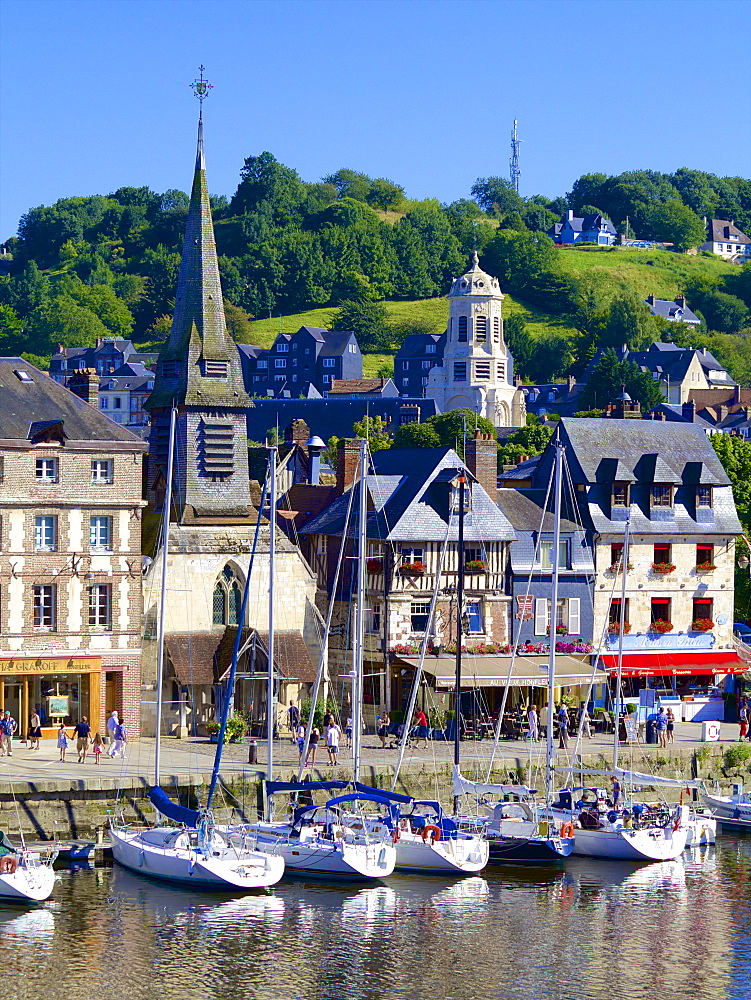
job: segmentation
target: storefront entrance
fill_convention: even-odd
[[[85,715],[94,727],[100,724],[101,661],[99,657],[22,658],[0,659],[0,710],[8,710],[18,722],[18,735],[25,735],[28,730],[32,712],[36,711],[40,716],[45,737],[52,736],[60,722],[71,727]]]

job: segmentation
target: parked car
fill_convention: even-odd
[[[746,644],[751,645],[751,627],[742,622],[735,622],[733,625],[733,634]]]

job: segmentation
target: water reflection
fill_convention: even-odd
[[[119,869],[64,872],[53,903],[32,912],[0,910],[0,952],[5,984],[19,983],[17,995],[4,989],[6,996],[54,1000],[65,997],[143,1000],[253,996],[257,1000],[312,998],[316,1000],[381,1000],[402,996],[411,1000],[558,1000],[562,998],[622,1000],[658,995],[669,1000],[747,998],[751,967],[745,953],[751,921],[751,842],[722,841],[714,851],[686,855],[685,860],[642,866],[571,858],[564,870],[497,868],[465,881],[399,876],[373,887],[283,883],[268,892],[242,897],[204,895],[156,884]]]

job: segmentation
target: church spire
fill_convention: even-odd
[[[227,332],[211,209],[205,170],[202,106],[212,85],[205,80],[200,66],[200,77],[191,85],[200,103],[196,162],[177,285],[174,314],[170,335],[160,355],[154,391],[146,404],[148,409],[177,404],[202,406],[217,405],[243,408],[250,403],[244,389],[240,359],[236,345]]]

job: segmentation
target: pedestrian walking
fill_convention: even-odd
[[[115,753],[115,730],[119,723],[119,718],[117,710],[112,710],[107,721],[107,727],[109,742],[107,753],[109,757],[114,757]]]
[[[377,732],[380,739],[382,748],[386,748],[386,741],[389,735],[390,721],[389,713],[385,712],[377,719]]]
[[[76,740],[76,744],[78,755],[78,763],[85,763],[86,754],[88,749],[91,732],[91,728],[87,722],[87,717],[83,716],[80,721],[74,728],[74,737]]]
[[[529,738],[535,741],[539,741],[538,717],[536,708],[533,703],[528,710]]]
[[[739,711],[739,742],[745,740],[748,730],[748,705],[742,702]]]
[[[12,756],[12,739],[18,725],[11,715],[10,710],[5,710],[0,721],[0,756],[5,755]]]
[[[329,765],[338,766],[338,755],[341,729],[333,719],[328,728],[326,736],[329,759]]]
[[[671,707],[667,709],[667,743],[674,743],[674,733],[675,717]]]
[[[317,747],[320,739],[320,732],[317,728],[313,728],[310,737],[308,751],[305,764],[310,763],[314,765],[316,760]]]
[[[114,734],[115,739],[114,750],[112,756],[115,757],[119,754],[122,760],[126,760],[126,752],[127,734],[124,719],[119,721],[115,729]]]
[[[347,748],[352,748],[353,717],[348,715],[346,722],[345,730],[346,744]]]
[[[41,717],[36,709],[31,713],[30,722],[28,735],[29,749],[40,749],[40,740],[42,736]]]
[[[558,714],[559,730],[559,749],[568,749],[568,733],[569,723],[568,714],[566,706],[562,703],[559,708]]]
[[[99,766],[101,757],[104,747],[102,736],[97,732],[94,737],[92,745],[92,750],[95,757],[95,763]]]
[[[581,735],[591,739],[592,735],[590,723],[590,716],[585,702],[581,702],[578,715],[578,720],[579,730]]]
[[[66,751],[69,744],[69,739],[63,721],[58,726],[57,743],[60,753],[59,759],[61,762],[65,762]]]
[[[660,747],[667,747],[667,732],[668,718],[664,708],[660,706],[656,721],[656,727],[658,735]]]
[[[304,748],[306,732],[306,728],[301,722],[296,729],[296,738],[299,751],[300,759],[302,762],[302,756]]]
[[[427,716],[424,711],[421,709],[415,713],[416,737],[416,747],[418,746],[420,740],[424,740],[426,748],[428,744],[428,736],[429,728]]]
[[[295,742],[297,729],[300,723],[300,709],[292,699],[287,710],[287,723],[292,735],[292,741]]]

